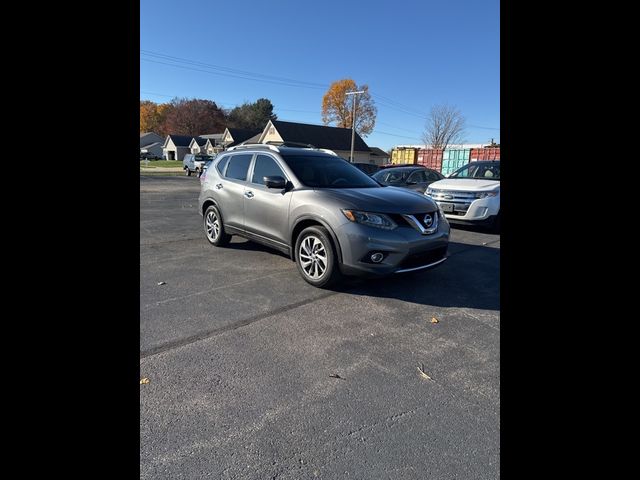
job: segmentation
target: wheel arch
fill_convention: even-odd
[[[321,218],[310,216],[304,216],[297,219],[294,224],[290,236],[291,242],[290,257],[292,261],[295,261],[295,246],[298,237],[303,230],[310,226],[322,226],[328,231],[337,255],[339,263],[342,263],[342,254],[340,244],[336,235],[332,228]]]

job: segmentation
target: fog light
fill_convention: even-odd
[[[378,252],[371,254],[370,258],[373,263],[380,263],[383,259],[385,254]]]

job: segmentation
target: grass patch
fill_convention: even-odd
[[[149,160],[148,163],[144,160],[140,162],[140,168],[174,168],[176,167],[181,168],[183,167],[182,161],[160,160]]]

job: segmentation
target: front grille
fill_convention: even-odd
[[[469,205],[475,200],[476,200],[476,196],[475,192],[456,191],[444,190],[433,190],[430,196],[432,199],[438,202],[444,202],[460,204]]]
[[[433,263],[446,257],[447,252],[447,248],[446,246],[423,252],[408,255],[399,265],[400,269],[404,269],[415,268]]]
[[[390,216],[398,226],[414,228],[414,227],[403,215],[399,214],[392,214],[388,216]],[[424,222],[424,218],[427,213],[431,214],[434,218],[439,215],[437,209],[436,211],[428,212],[416,213],[412,214],[420,223],[423,227],[428,228]]]

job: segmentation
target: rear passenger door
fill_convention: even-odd
[[[281,189],[266,188],[263,178],[267,176],[280,176],[289,181],[287,177],[276,158],[267,154],[257,154],[251,173],[251,177],[247,183],[245,191],[245,231],[259,236],[286,246],[288,245],[289,222],[289,205],[291,200],[292,192]]]
[[[250,153],[240,153],[231,155],[225,169],[220,181],[214,184],[214,190],[219,201],[219,206],[225,225],[242,229],[244,229],[244,199],[245,187],[247,183],[247,176],[253,155]]]

